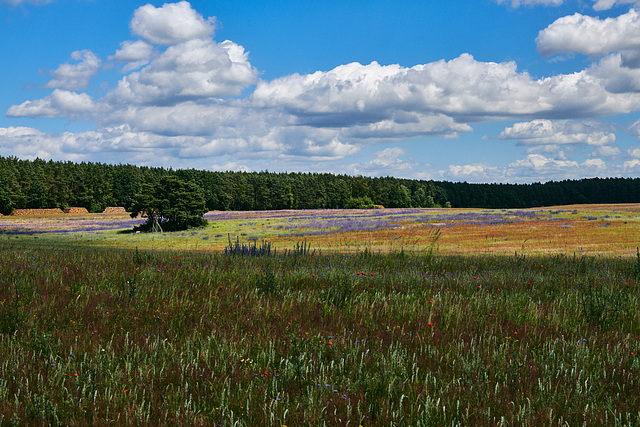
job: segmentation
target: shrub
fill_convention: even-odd
[[[351,198],[347,201],[345,208],[348,209],[373,209],[374,207],[373,201],[367,196],[363,196],[365,197]]]

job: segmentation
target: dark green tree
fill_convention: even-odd
[[[203,217],[206,210],[203,190],[196,183],[183,181],[174,176],[169,175],[161,178],[159,182],[154,184],[144,184],[141,192],[136,195],[132,208],[131,217],[135,218],[139,215],[148,219],[145,223],[135,229],[146,231],[171,231],[187,229],[193,227],[203,226],[208,223]]]
[[[11,213],[13,209],[13,204],[10,192],[4,188],[0,186],[0,214],[7,215]]]
[[[411,194],[409,189],[404,185],[400,184],[395,186],[391,186],[390,190],[389,199],[389,207],[402,208],[411,208]]]
[[[27,196],[27,208],[38,209],[44,208],[46,192],[46,188],[42,182],[38,180],[39,181],[33,181],[28,191]]]
[[[328,207],[334,209],[343,209],[346,205],[349,200],[350,196],[350,191],[348,185],[343,178],[338,178],[328,184],[327,189]]]
[[[351,194],[353,198],[358,198],[369,197],[370,188],[365,177],[359,176],[351,178]]]
[[[427,195],[424,188],[421,186],[414,191],[412,198],[412,206],[418,208],[418,207],[422,208],[427,207],[429,208],[434,207],[428,204],[427,199]],[[429,201],[433,204],[433,198]]]

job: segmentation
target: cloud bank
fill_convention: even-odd
[[[301,160],[316,162],[319,169],[332,167],[330,162],[343,161],[342,170],[371,175],[383,174],[440,179],[495,181],[565,177],[616,173],[636,167],[636,151],[623,153],[616,145],[616,132],[596,119],[640,110],[640,68],[635,66],[640,50],[640,18],[634,8],[615,18],[600,19],[580,14],[560,18],[539,33],[536,43],[542,56],[575,53],[598,56],[588,68],[574,73],[535,78],[512,62],[483,62],[466,53],[447,61],[443,60],[412,66],[351,63],[309,74],[293,74],[269,81],[261,79],[243,46],[228,40],[215,41],[216,19],[203,17],[185,1],[155,7],[148,4],[135,10],[130,25],[132,38],[117,45],[106,59],[119,67],[121,79],[97,99],[83,92],[102,70],[103,62],[92,50],[72,51],[71,60],[50,72],[52,80],[41,86],[53,90],[49,95],[10,106],[6,113],[8,117],[59,118],[96,123],[96,129],[90,132],[45,134],[29,127],[0,128],[0,149],[14,146],[16,155],[88,159],[98,153],[103,161],[127,154],[127,161],[141,164],[166,161],[179,166],[210,158],[209,165],[230,165],[241,170],[247,167],[243,162],[294,167]],[[481,163],[452,166],[438,170],[411,160],[404,149],[383,145],[410,138],[439,136],[454,139],[473,131],[474,123],[513,121],[497,138],[506,142],[513,140],[527,149],[526,157],[501,168]],[[512,6],[559,5],[562,0],[501,1]],[[590,149],[590,158],[582,161],[566,159],[566,153],[578,147]],[[377,151],[365,162],[348,161],[372,145]],[[595,8],[611,8],[619,1],[597,1]],[[625,166],[614,166],[611,159],[624,157]]]

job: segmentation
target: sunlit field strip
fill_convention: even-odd
[[[596,205],[516,210],[422,209],[267,211],[237,212],[211,212],[204,216],[210,221],[206,228],[170,233],[142,234],[122,233],[143,221],[123,215],[58,215],[34,217],[0,217],[0,241],[45,244],[53,240],[58,244],[123,247],[146,249],[161,249],[167,246],[182,250],[222,251],[228,243],[228,236],[240,239],[242,243],[269,241],[278,250],[288,249],[305,240],[316,250],[335,252],[364,251],[382,252],[399,251],[424,251],[433,249],[432,232],[435,227],[443,231],[436,244],[436,250],[451,254],[542,254],[547,253],[633,255],[640,242],[638,235],[640,220],[639,205],[622,205]]]

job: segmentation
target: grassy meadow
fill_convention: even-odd
[[[507,255],[522,254],[542,254],[634,256],[639,245],[640,204],[626,205],[596,205],[566,206],[555,208],[490,210],[468,209],[385,209],[363,210],[317,210],[226,212],[214,211],[204,215],[209,221],[208,227],[179,232],[133,234],[128,231],[145,220],[140,218],[132,219],[127,215],[86,214],[19,217],[0,217],[0,244],[21,244],[35,246],[77,247],[84,246],[158,250],[170,248],[178,250],[222,252],[229,243],[229,236],[240,239],[242,244],[259,244],[264,240],[271,243],[276,252],[290,249],[304,240],[319,252],[344,253],[372,252],[383,253],[402,251],[428,251],[434,248],[432,234],[436,229],[441,231],[435,248],[442,254]]]
[[[640,255],[637,251],[639,214],[634,207],[591,207],[521,210],[437,210],[210,212],[208,228],[159,235],[122,233],[133,221],[126,217],[0,217],[0,425],[215,425],[228,426],[367,425],[430,426],[455,425],[640,425]],[[245,245],[271,243],[267,255],[251,256],[222,252],[230,236]]]

